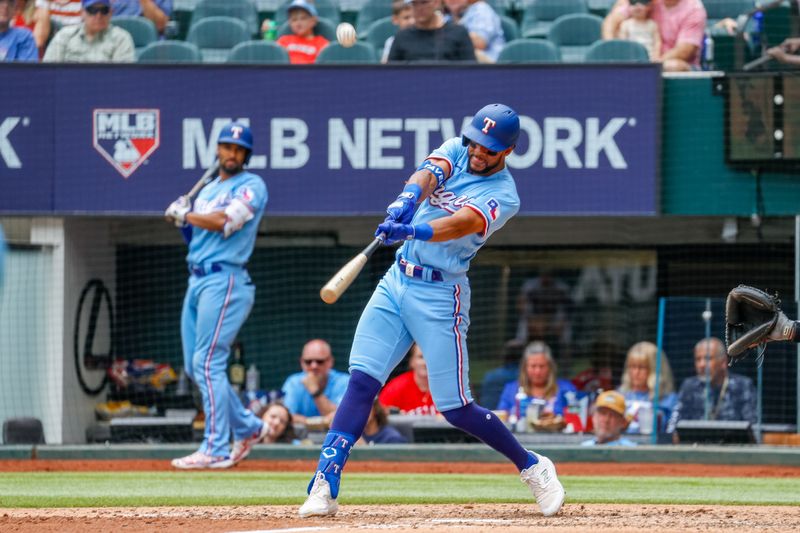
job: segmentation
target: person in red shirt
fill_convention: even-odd
[[[398,408],[402,414],[429,415],[438,414],[429,390],[427,366],[421,350],[418,345],[414,344],[411,349],[408,363],[410,370],[396,377],[388,382],[380,393],[378,398],[381,405],[388,409],[392,407]]]
[[[289,25],[292,33],[279,38],[275,41],[287,50],[291,64],[309,64],[314,63],[318,54],[329,42],[324,36],[314,34],[314,30],[317,24],[317,11],[314,5],[302,0],[295,0],[287,7]]]

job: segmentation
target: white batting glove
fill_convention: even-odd
[[[191,210],[191,203],[187,197],[182,196],[173,202],[172,202],[165,212],[165,217],[168,219],[173,221],[177,227],[183,227],[186,223],[185,217]]]

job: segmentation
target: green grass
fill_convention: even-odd
[[[17,473],[0,475],[0,507],[71,507],[301,504],[310,475],[297,473],[166,472],[82,473]],[[714,478],[561,476],[570,503],[711,504],[796,505],[800,502],[800,478]],[[513,475],[357,474],[345,476],[340,502],[344,504],[403,503],[507,503],[532,501],[528,489]]]

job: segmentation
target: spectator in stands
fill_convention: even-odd
[[[47,13],[50,22],[47,29],[49,35],[50,29],[50,24],[52,24],[56,32],[66,26],[76,25],[82,23],[82,0],[35,0],[36,11],[42,10]]]
[[[519,371],[519,366],[525,346],[524,343],[516,339],[511,339],[504,344],[503,365],[489,371],[485,374],[481,385],[480,394],[480,401],[482,405],[493,406],[497,406],[502,392],[507,383],[516,379]]]
[[[111,9],[110,0],[83,0],[83,23],[64,28],[57,33],[47,48],[43,61],[48,62],[133,62],[135,58],[133,40],[128,32],[111,24]]]
[[[141,16],[151,20],[154,24],[159,34],[163,34],[169,20],[172,10],[173,0],[111,0],[112,12],[112,16]]]
[[[468,33],[464,27],[445,21],[441,11],[441,0],[407,0],[411,5],[414,18],[414,26],[398,31],[389,53],[389,62],[437,61],[475,61],[475,55],[473,45]]]
[[[517,329],[517,338],[525,342],[537,339],[542,340],[550,346],[555,357],[567,372],[570,356],[569,351],[571,339],[571,325],[570,320],[573,304],[570,294],[570,287],[564,282],[556,278],[550,270],[545,268],[540,271],[538,276],[525,281],[520,290],[517,303],[519,314],[519,321]]]
[[[593,446],[597,445],[610,446],[635,446],[636,443],[622,436],[628,424],[628,419],[626,413],[626,403],[624,397],[618,391],[606,391],[597,396],[592,417],[594,438],[583,442],[582,446]]]
[[[11,23],[11,27],[26,28],[32,32],[37,47],[40,51],[40,57],[43,52],[50,33],[50,19],[49,10],[45,8],[39,9],[36,6],[36,0],[16,0],[14,13],[14,17]]]
[[[408,364],[410,370],[390,380],[379,394],[379,401],[385,408],[398,408],[401,414],[428,415],[435,415],[437,412],[429,390],[427,366],[421,350],[415,343],[410,350]]]
[[[334,360],[330,346],[325,340],[315,339],[305,343],[300,358],[302,372],[293,374],[287,378],[282,387],[284,404],[289,408],[295,422],[306,423],[306,418],[319,416],[326,417],[332,416],[343,396],[349,380],[349,374],[333,370]]]
[[[500,52],[505,44],[505,39],[501,19],[491,6],[485,0],[444,0],[446,11],[450,21],[463,26],[467,29],[475,51],[476,59],[482,63],[495,63]]]
[[[660,59],[664,71],[686,71],[699,69],[700,56],[707,18],[706,10],[700,0],[652,0],[652,17],[659,27],[661,42]],[[618,0],[603,22],[602,35],[604,39],[618,38],[621,23],[631,15],[631,0]]]
[[[13,13],[13,0],[0,0],[0,60],[5,62],[18,61],[37,62],[39,58],[38,52],[33,35],[29,29],[25,28],[10,27]]]
[[[579,372],[571,381],[579,391],[595,396],[598,390],[611,390],[621,377],[621,371],[624,365],[624,352],[616,343],[605,339],[598,339],[591,342],[588,348],[587,353],[591,366]]]
[[[576,389],[571,382],[567,380],[557,379],[557,366],[553,359],[550,347],[542,341],[534,341],[526,346],[520,366],[518,379],[510,382],[505,386],[496,409],[505,412],[512,416],[524,417],[528,406],[534,400],[541,400],[543,405],[539,413],[539,419],[556,418],[563,417],[565,407],[568,406],[567,393],[576,393]],[[515,412],[517,408],[516,397],[520,392],[524,394],[524,398],[520,400],[519,413]]]
[[[329,42],[326,38],[320,35],[315,35],[314,31],[318,20],[318,14],[314,5],[304,0],[293,0],[287,9],[289,25],[292,33],[278,38],[276,42],[286,48],[292,64],[309,64],[314,63],[319,53]]]
[[[714,337],[699,340],[694,349],[694,358],[696,375],[685,380],[680,388],[677,403],[672,413],[667,430],[673,433],[680,420],[707,420],[748,421],[752,423],[756,422],[756,392],[751,378],[728,372],[726,349],[721,340]]]
[[[652,0],[630,0],[630,17],[620,23],[618,35],[620,39],[628,40],[639,43],[646,48],[651,61],[658,61],[660,57],[661,45],[661,39],[658,25],[652,18]]]
[[[293,425],[293,418],[291,413],[287,407],[281,402],[271,402],[264,407],[259,415],[267,429],[264,437],[260,442],[268,444],[275,443],[295,443],[296,437]]]
[[[388,416],[380,402],[376,399],[373,404],[369,417],[362,436],[363,441],[370,445],[377,444],[384,444],[407,443],[408,441],[397,429],[388,424]]]
[[[407,29],[414,25],[414,18],[411,4],[403,0],[395,0],[392,4],[392,23],[400,30]],[[392,44],[394,41],[395,36],[393,35],[386,39],[383,49],[381,59],[381,63],[387,63]]]
[[[626,411],[630,421],[627,429],[627,433],[650,433],[652,429],[653,406],[657,381],[659,391],[658,412],[659,430],[664,431],[678,397],[674,391],[674,385],[672,372],[665,353],[661,353],[661,371],[657,373],[657,346],[650,342],[644,341],[634,344],[628,351],[625,363],[625,367],[619,391],[625,397]]]
[[[787,38],[779,45],[768,49],[766,52],[768,54],[776,60],[782,63],[795,66],[800,66],[800,55],[796,55],[800,48],[800,38]]]

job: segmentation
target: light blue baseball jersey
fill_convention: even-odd
[[[407,241],[396,253],[407,260],[419,265],[423,265],[455,275],[463,274],[468,270],[470,261],[493,233],[502,227],[519,209],[520,203],[513,178],[507,167],[489,176],[469,174],[469,159],[468,148],[462,145],[460,136],[446,141],[428,156],[447,160],[451,166],[451,174],[418,208],[412,220],[413,224],[427,223],[452,214],[462,208],[472,209],[484,219],[484,230],[479,234],[471,234],[457,239],[444,242],[435,242],[415,240]]]
[[[260,176],[244,171],[222,182],[218,177],[202,189],[194,202],[193,213],[205,214],[217,211],[224,211],[234,198],[238,199],[248,206],[254,216],[240,229],[225,239],[222,233],[210,231],[194,227],[187,257],[188,264],[202,264],[207,267],[211,263],[222,263],[231,265],[244,266],[249,259],[254,248],[258,227],[268,200],[268,194],[266,185]]]

